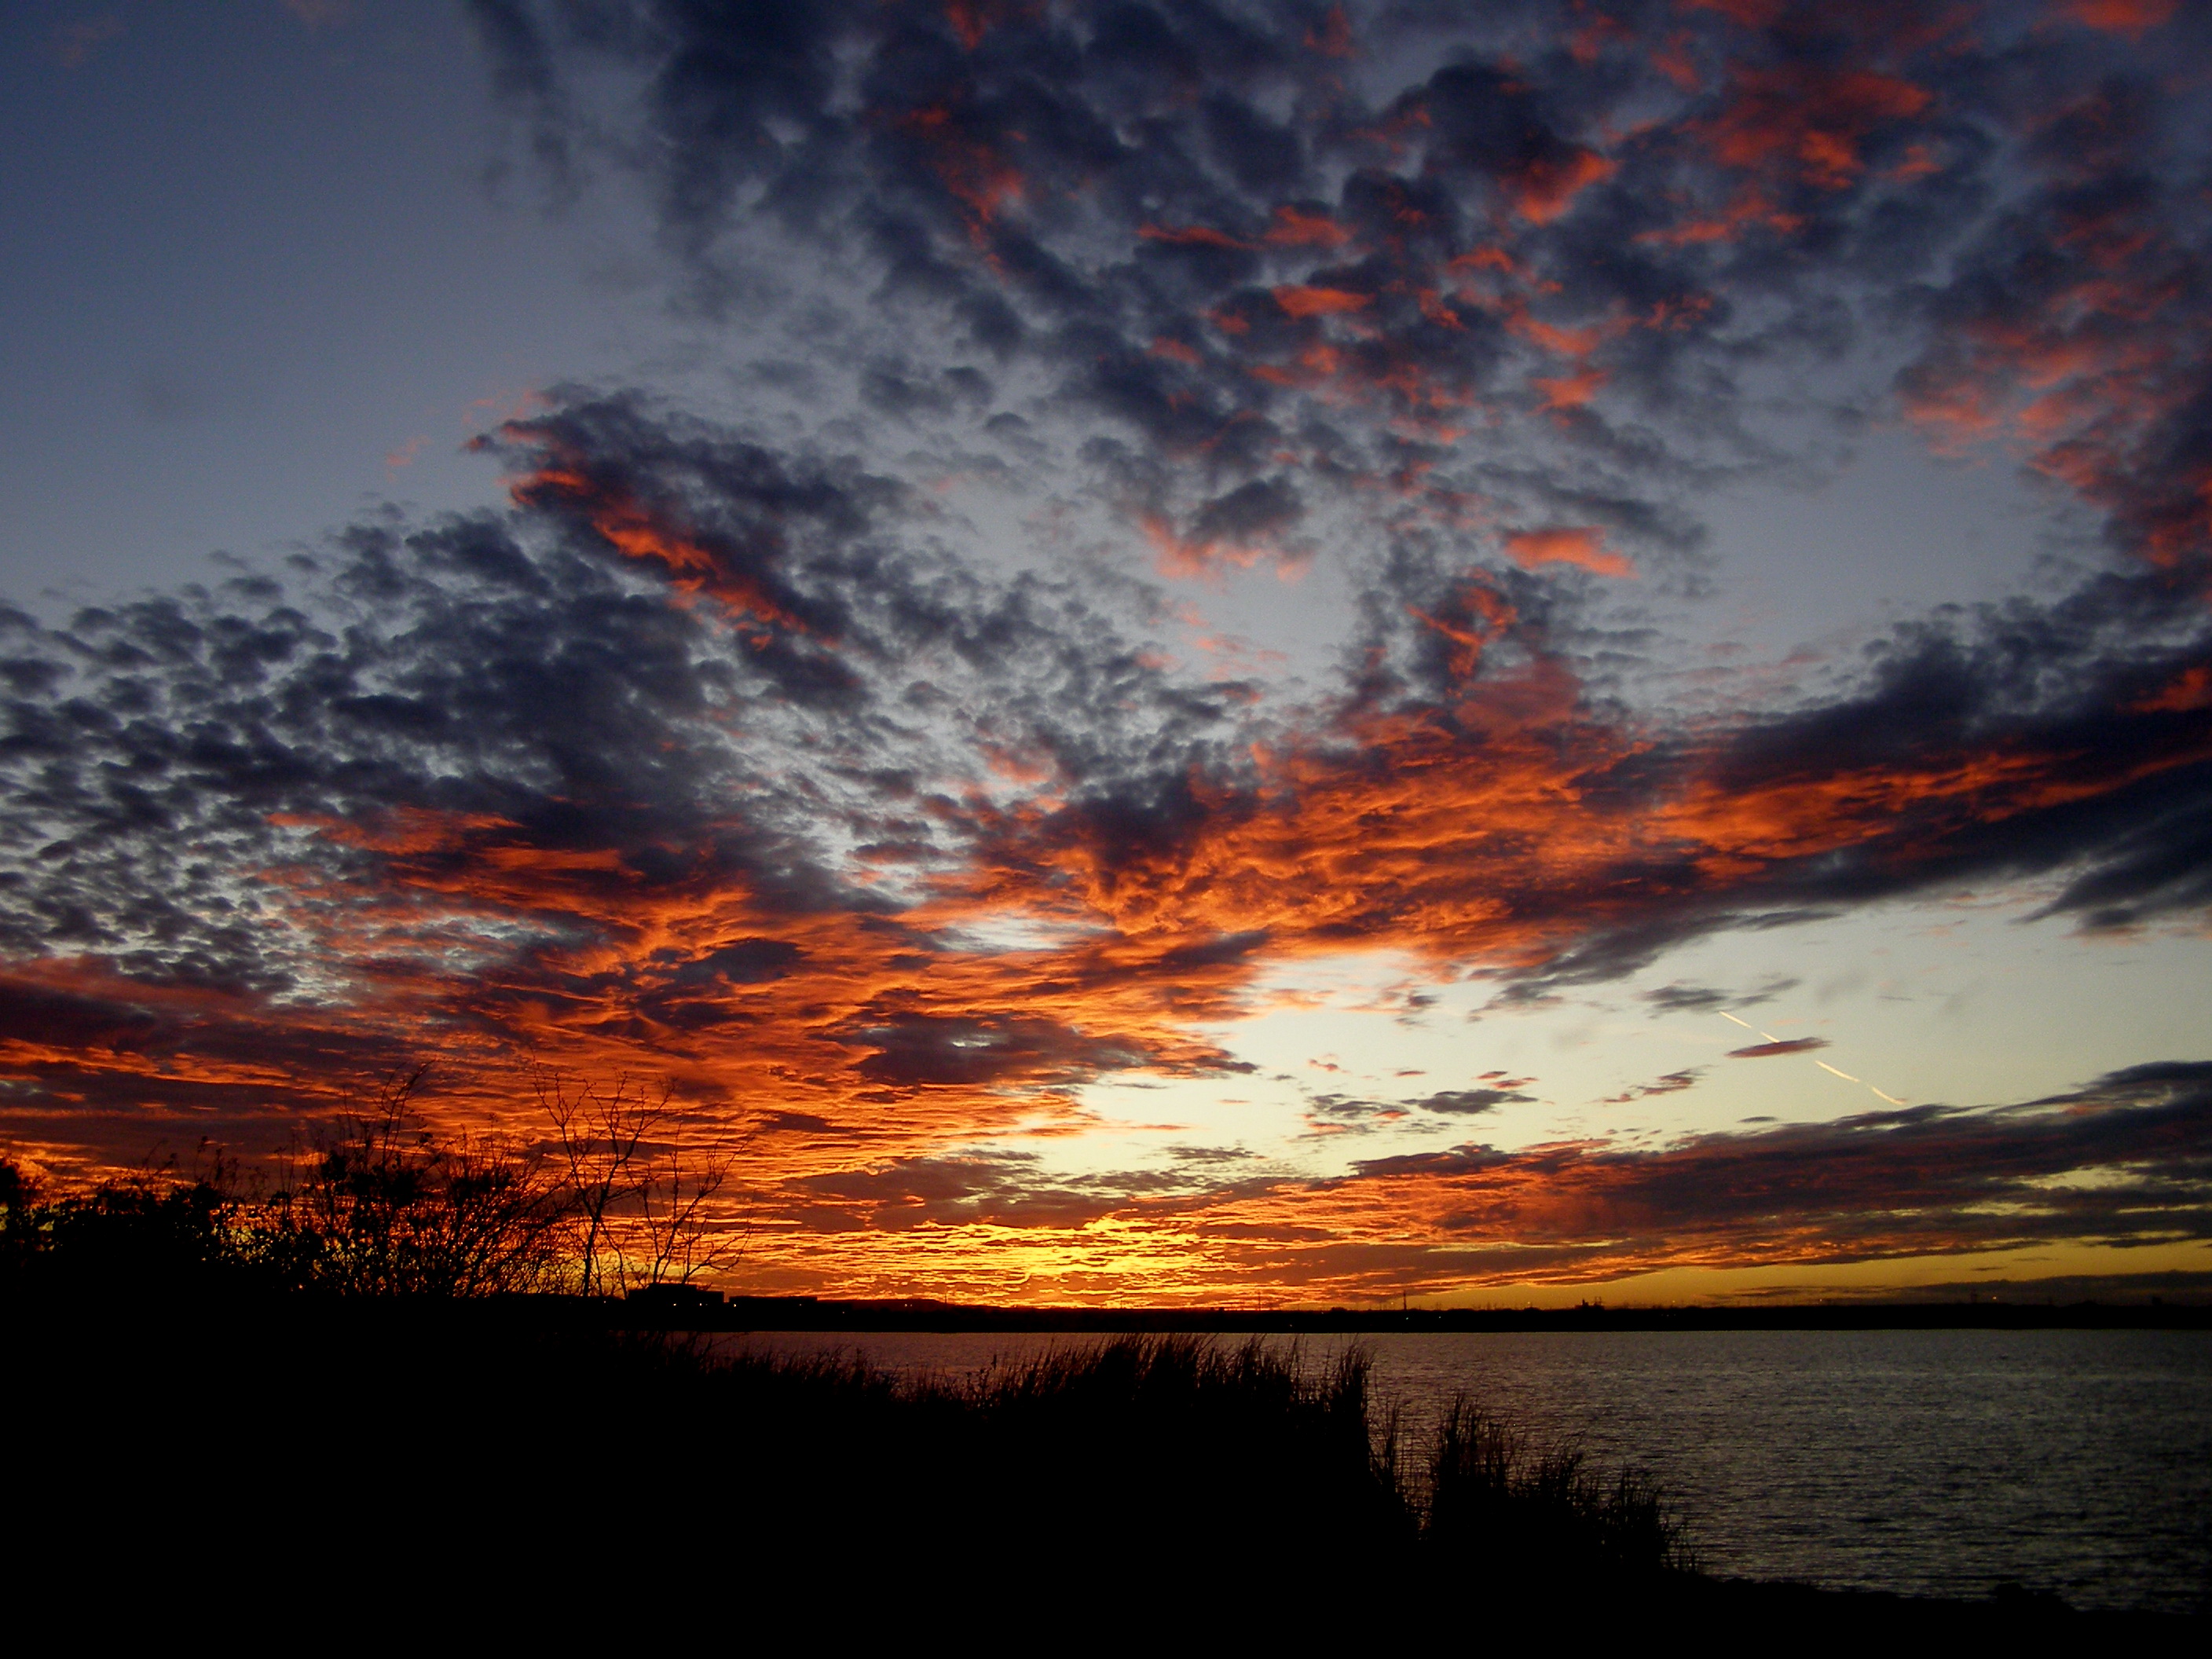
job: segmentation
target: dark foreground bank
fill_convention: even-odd
[[[1662,1498],[1632,1474],[1591,1469],[1569,1449],[1530,1446],[1464,1401],[1418,1443],[1382,1418],[1358,1353],[1320,1369],[1278,1347],[1170,1333],[1103,1338],[963,1382],[905,1382],[854,1360],[715,1352],[699,1338],[500,1316],[481,1304],[293,1304],[106,1321],[84,1307],[13,1310],[3,1407],[15,1432],[15,1508],[40,1519],[11,1562],[19,1590],[92,1547],[119,1595],[285,1596],[378,1586],[362,1616],[385,1615],[417,1597],[579,1597],[599,1618],[613,1596],[646,1619],[688,1624],[773,1608],[823,1626],[1041,1618],[1072,1638],[1139,1623],[1449,1638],[1672,1626],[1685,1633],[2049,1635],[2055,1630],[2178,1641],[2199,1621],[2071,1611],[2030,1591],[1960,1604],[1717,1581],[1698,1574]]]

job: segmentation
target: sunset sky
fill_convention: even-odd
[[[1071,4],[1054,0],[23,1],[0,20],[0,1148],[66,1182],[220,1146],[253,1159],[308,1136],[393,1070],[430,1062],[427,1109],[447,1127],[538,1136],[529,1069],[673,1087],[686,1146],[732,1156],[725,1290],[1050,1302],[1347,1304],[2212,1289],[2212,9],[2166,0]]]

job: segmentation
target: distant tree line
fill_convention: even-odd
[[[534,1143],[432,1129],[416,1107],[427,1067],[391,1076],[313,1144],[266,1169],[249,1169],[219,1149],[204,1152],[191,1171],[154,1168],[82,1190],[55,1191],[15,1160],[0,1156],[0,1290],[314,1292],[345,1297],[470,1297],[520,1291],[615,1296],[644,1285],[684,1283],[726,1261],[738,1240],[715,1223],[710,1204],[728,1180],[730,1153],[685,1148],[666,1089],[655,1097],[628,1077],[602,1087],[534,1066],[529,1077],[548,1132]]]

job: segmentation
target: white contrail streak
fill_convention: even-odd
[[[1906,1101],[1888,1094],[1878,1087],[1825,1062],[1815,1060],[1814,1063],[1821,1068],[1841,1079],[1866,1086],[1879,1097],[1891,1104],[1900,1107],[1908,1104]],[[1722,1017],[1746,1030],[1753,1031],[1770,1043],[1780,1043],[1783,1040],[1723,1010],[1716,1010]]]

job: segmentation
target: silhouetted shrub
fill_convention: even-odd
[[[607,1090],[569,1086],[542,1069],[532,1079],[555,1134],[548,1151],[466,1134],[441,1135],[417,1120],[413,1104],[425,1067],[389,1076],[272,1183],[218,1153],[189,1178],[161,1169],[53,1197],[16,1164],[0,1159],[0,1293],[302,1292],[343,1297],[471,1297],[544,1291],[612,1295],[643,1285],[686,1282],[722,1253],[706,1208],[727,1172],[723,1155],[688,1153],[670,1132],[670,1106],[621,1080]]]
[[[83,1290],[102,1285],[129,1292],[204,1293],[238,1277],[244,1262],[228,1227],[229,1201],[212,1182],[140,1177],[109,1182],[87,1193],[47,1199],[40,1184],[11,1162],[0,1159],[0,1290],[52,1286]]]
[[[465,1136],[445,1139],[410,1121],[408,1103],[422,1074],[420,1069],[389,1082],[371,1111],[348,1118],[343,1134],[319,1147],[293,1187],[258,1203],[239,1206],[233,1221],[236,1250],[283,1288],[347,1296],[468,1297],[563,1287],[562,1194],[544,1159],[498,1143]]]

